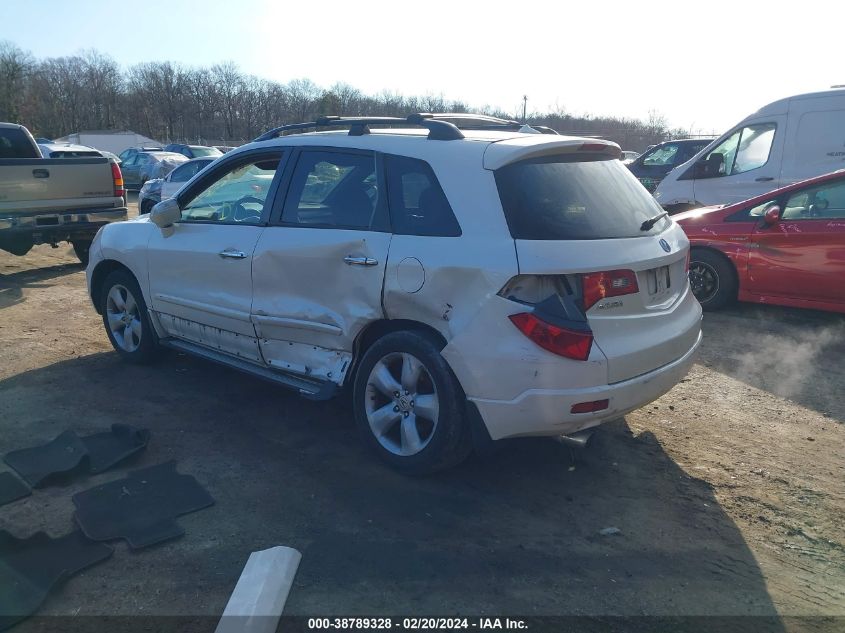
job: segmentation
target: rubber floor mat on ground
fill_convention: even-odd
[[[130,472],[126,478],[107,483],[76,494],[72,498],[76,508],[75,519],[87,537],[97,541],[125,539],[132,549],[138,549],[184,535],[184,530],[175,520],[178,516],[205,508],[213,504],[214,500],[194,477],[177,473],[175,461]]]
[[[51,479],[70,475],[75,472],[99,473],[110,468],[146,447],[150,437],[149,431],[128,425],[114,424],[110,430],[80,438],[73,430],[66,431],[50,442],[43,445],[10,452],[4,458],[7,464],[13,468],[33,488],[47,486]]]
[[[30,495],[31,491],[29,487],[19,479],[9,472],[2,472],[0,475],[0,506],[7,504],[19,499]]]
[[[79,468],[87,454],[87,450],[81,439],[72,431],[65,431],[53,440],[44,445],[13,451],[5,455],[4,461],[18,473],[31,487],[36,488],[47,483],[52,476],[67,475]]]
[[[5,530],[0,530],[0,630],[4,630],[35,612],[53,587],[66,580],[72,575],[111,556],[114,551],[109,546],[91,541],[78,531],[53,539],[41,531],[26,539],[18,539]]]
[[[118,424],[113,424],[110,431],[98,433],[81,438],[87,450],[89,461],[89,469],[91,473],[100,473],[110,468],[146,447],[150,438],[150,432],[146,429],[139,429],[130,425]]]

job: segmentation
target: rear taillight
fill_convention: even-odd
[[[540,319],[532,313],[518,313],[508,317],[522,333],[540,347],[555,354],[576,360],[586,361],[589,356],[593,340],[592,332],[573,330],[554,325]]]
[[[603,299],[618,296],[638,293],[637,275],[632,270],[613,270],[582,274],[582,293],[585,311],[590,309],[594,304]]]
[[[117,197],[124,197],[125,193],[124,183],[121,170],[116,163],[112,162],[111,165],[111,169],[113,178],[114,196]]]

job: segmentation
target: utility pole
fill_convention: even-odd
[[[523,123],[527,123],[527,115],[526,117],[527,109],[527,99],[528,99],[527,95],[523,95]]]

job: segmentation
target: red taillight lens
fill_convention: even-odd
[[[610,400],[606,399],[601,400],[578,403],[571,406],[571,413],[575,414],[580,413],[588,413],[608,409]]]
[[[613,270],[608,271],[582,274],[582,281],[584,310],[587,310],[600,300],[611,297],[637,293],[638,287],[636,274],[630,270]]]
[[[593,336],[591,332],[571,330],[548,323],[538,318],[533,313],[518,313],[508,317],[525,336],[544,349],[558,355],[577,360],[586,361],[589,357]]]
[[[122,173],[119,167],[116,163],[112,162],[111,167],[113,179],[114,195],[116,197],[123,197],[125,194],[124,182],[123,180]]]

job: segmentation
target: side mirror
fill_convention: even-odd
[[[777,205],[772,205],[765,210],[763,217],[763,222],[765,226],[772,226],[780,221],[781,208]]]
[[[168,198],[154,205],[150,214],[150,220],[160,228],[164,229],[171,226],[181,219],[181,210],[177,201],[175,198]]]

